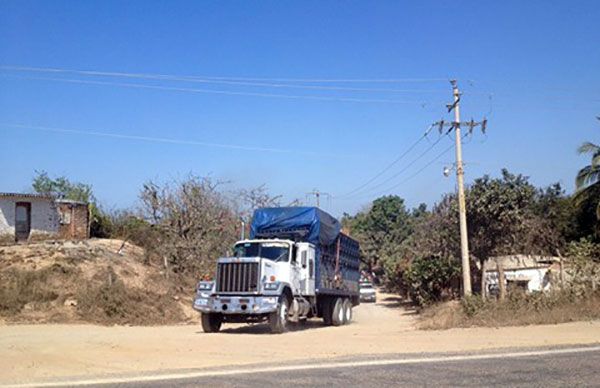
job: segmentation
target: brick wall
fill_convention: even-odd
[[[61,238],[70,239],[84,239],[89,238],[89,212],[87,204],[77,203],[64,203],[58,202],[58,210],[60,214],[60,227],[59,234]]]

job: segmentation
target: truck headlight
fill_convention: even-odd
[[[211,291],[214,283],[210,281],[202,281],[198,283],[197,287],[197,291]]]
[[[280,282],[267,282],[269,283],[264,283],[263,287],[265,291],[273,291],[278,290],[279,286],[280,286]]]

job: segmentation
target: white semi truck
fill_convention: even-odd
[[[218,258],[214,281],[200,281],[193,307],[202,313],[202,327],[205,332],[218,332],[223,323],[251,323],[268,322],[272,333],[283,333],[286,329],[288,322],[302,322],[313,317],[321,317],[327,325],[343,325],[352,321],[352,308],[359,304],[359,246],[357,242],[340,231],[340,224],[334,217],[314,207],[259,208],[254,214],[251,226],[250,238],[236,243],[233,257]]]

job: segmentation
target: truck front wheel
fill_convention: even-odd
[[[222,323],[222,315],[215,313],[201,313],[201,320],[203,331],[206,333],[212,333],[217,332],[220,330]]]
[[[280,296],[277,310],[269,314],[269,323],[270,329],[272,333],[283,333],[286,329],[288,317],[289,307],[289,303],[287,297],[284,295]]]

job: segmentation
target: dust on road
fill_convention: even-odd
[[[453,329],[444,331],[421,331],[415,329],[415,317],[411,312],[402,308],[396,296],[381,294],[378,304],[361,304],[355,311],[355,323],[340,327],[324,327],[320,320],[313,320],[282,335],[270,335],[266,326],[226,325],[221,333],[204,334],[199,326],[128,327],[124,326],[105,327],[90,325],[34,325],[0,326],[0,383],[38,381],[50,378],[180,369],[277,362],[321,359],[344,356],[431,352],[470,351],[498,348],[600,343],[600,322],[584,322],[556,325],[522,327]]]

